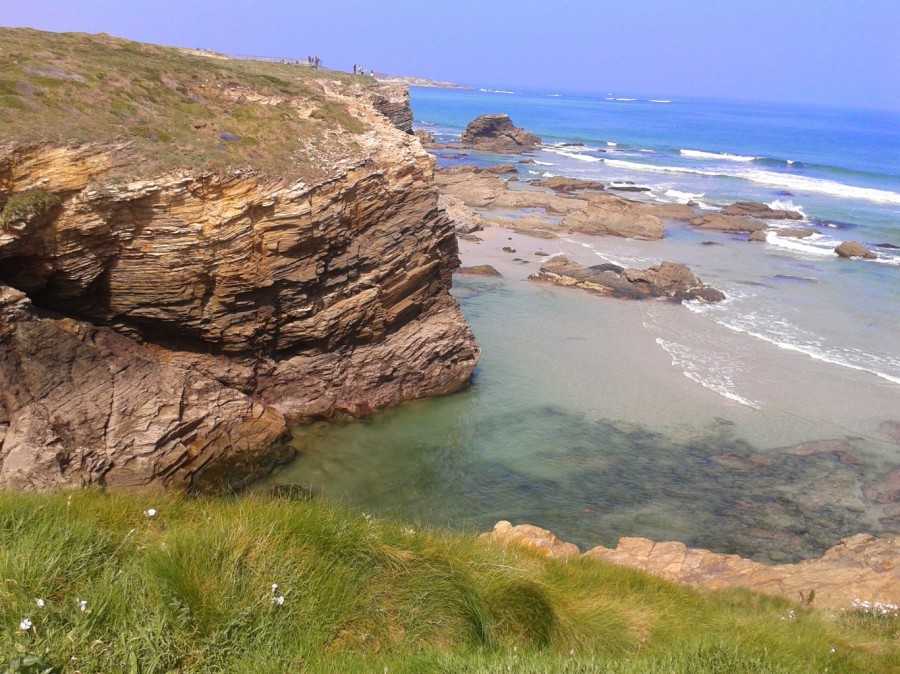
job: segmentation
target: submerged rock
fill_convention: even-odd
[[[565,286],[574,286],[602,294],[627,299],[641,299],[654,297],[677,301],[692,299],[707,301],[721,301],[726,296],[718,290],[703,284],[685,265],[667,262],[644,269],[632,269],[610,264],[604,264],[589,268],[569,260],[563,256],[557,256],[544,262],[539,272],[530,276],[531,281],[548,281]]]
[[[516,153],[535,149],[541,144],[541,138],[521,128],[515,126],[507,114],[486,114],[478,117],[469,123],[461,138],[462,146],[482,151],[505,153]]]

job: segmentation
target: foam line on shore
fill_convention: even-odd
[[[900,193],[879,189],[854,186],[829,180],[756,169],[723,169],[710,170],[673,166],[662,166],[622,160],[606,159],[605,163],[612,167],[652,173],[678,173],[714,177],[728,177],[741,179],[785,190],[822,194],[839,198],[866,200],[879,203],[900,205]]]
[[[685,306],[694,313],[707,315],[716,323],[734,332],[745,334],[785,350],[803,354],[811,359],[874,375],[891,383],[900,384],[900,376],[886,373],[873,367],[857,364],[858,362],[871,363],[882,363],[900,371],[900,361],[890,357],[881,357],[853,348],[841,348],[831,349],[821,346],[816,335],[809,335],[807,343],[790,341],[799,337],[800,329],[776,317],[759,317],[754,312],[737,314],[717,315],[727,305],[717,306],[695,302],[684,302]],[[774,331],[777,326],[781,326],[780,334],[771,335],[760,331],[759,325],[765,325]]]
[[[679,368],[685,377],[693,381],[725,398],[754,409],[760,409],[761,405],[757,402],[744,397],[734,391],[734,384],[729,372],[734,366],[726,367],[724,362],[715,362],[704,368],[702,363],[698,362],[698,354],[684,346],[661,338],[656,338],[655,342],[671,357],[673,367]]]

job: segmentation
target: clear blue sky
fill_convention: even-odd
[[[693,96],[765,101],[788,101],[900,109],[900,0],[593,0],[466,0],[438,2],[430,0],[259,0],[255,2],[228,0],[1,0],[0,26],[25,26],[54,31],[103,32],[142,41],[239,53],[293,57],[320,56],[328,66],[348,70],[356,63],[383,72],[415,75],[472,84],[541,90],[594,91],[661,96]]]

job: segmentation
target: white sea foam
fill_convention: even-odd
[[[717,354],[711,351],[703,351],[695,350],[683,345],[660,338],[656,338],[655,342],[662,347],[671,358],[673,366],[681,370],[684,376],[706,388],[730,400],[755,409],[760,409],[760,403],[744,397],[736,393],[733,376],[737,371],[734,358],[729,354]]]
[[[817,244],[815,241],[815,235],[804,239],[778,236],[776,232],[769,231],[766,235],[766,243],[784,249],[797,253],[819,257],[835,257],[834,247],[840,243],[831,240],[823,241]],[[820,241],[825,237],[818,237]]]
[[[557,177],[557,174],[556,174],[549,172],[544,172],[540,174],[540,175],[545,178]]]
[[[685,204],[691,201],[698,201],[704,196],[704,193],[695,193],[685,192],[673,189],[667,189],[664,194],[667,197],[679,203]]]
[[[536,160],[532,160],[534,165],[543,166],[553,166],[556,165],[550,162],[544,162]]]
[[[732,161],[741,162],[751,162],[758,158],[754,156],[745,156],[727,153],[716,153],[693,150],[681,149],[680,154],[686,157],[696,159],[711,159]]]
[[[815,360],[867,373],[896,384],[900,383],[900,366],[900,359],[887,355],[876,355],[854,348],[825,346],[820,338],[783,319],[761,311],[735,310],[723,303],[713,304],[709,303],[685,302],[685,306],[695,313],[705,314],[717,323],[735,332],[742,333],[771,344],[781,349],[802,354]]]
[[[606,144],[607,146],[612,147],[617,147],[618,143],[611,141],[607,141]]]
[[[662,104],[666,104],[671,103],[671,100],[659,99],[649,99],[649,102],[654,103]]]
[[[637,100],[634,98],[615,98],[614,100],[618,101],[627,102],[631,102]]]
[[[769,207],[775,210],[791,211],[796,212],[802,215],[804,219],[808,219],[802,207],[794,204],[792,200],[788,199],[789,200],[776,199],[767,204]]]
[[[794,192],[805,192],[822,194],[839,198],[858,199],[880,203],[900,205],[900,193],[880,189],[859,187],[828,180],[754,169],[744,170],[730,170],[724,169],[708,170],[671,166],[660,166],[622,160],[606,159],[607,165],[614,167],[645,172],[660,173],[677,173],[717,177],[732,177]]]
[[[590,155],[559,148],[545,148],[545,151],[569,158],[587,162],[600,162],[605,161],[601,158],[598,158]]]
[[[482,92],[487,93],[510,94],[514,94],[517,92],[505,90],[497,90],[484,88],[480,88],[479,91]]]
[[[643,148],[639,150],[639,152],[644,153],[650,154],[654,154],[656,153],[654,150],[650,149],[645,149]]]

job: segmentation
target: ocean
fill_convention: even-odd
[[[669,101],[605,96],[412,88],[416,127],[429,129],[439,142],[452,142],[478,114],[502,112],[543,139],[543,146],[517,167],[520,180],[562,175],[649,188],[631,197],[660,202],[694,203],[710,212],[743,199],[801,213],[804,219],[773,226],[813,226],[820,234],[802,240],[769,234],[765,242],[747,243],[744,236],[695,229],[669,221],[665,240],[645,241],[575,235],[547,241],[498,230],[488,231],[481,243],[461,242],[463,264],[492,263],[504,274],[499,280],[456,276],[454,291],[485,353],[470,389],[444,398],[414,402],[364,421],[338,425],[315,424],[294,429],[299,459],[272,478],[277,483],[297,483],[373,514],[388,513],[426,523],[485,530],[501,519],[540,525],[581,546],[614,545],[619,536],[643,536],[745,555],[762,561],[792,561],[818,555],[846,535],[900,533],[900,248],[900,153],[900,113],[713,101]],[[562,253],[587,265],[609,261],[636,267],[668,260],[682,262],[728,297],[722,304],[632,303],[536,284],[526,279],[541,263],[535,252]],[[505,163],[520,157],[437,150],[439,165]],[[833,247],[846,240],[862,241],[878,254],[874,261],[839,259]],[[516,248],[518,260],[497,253],[502,245]]]

